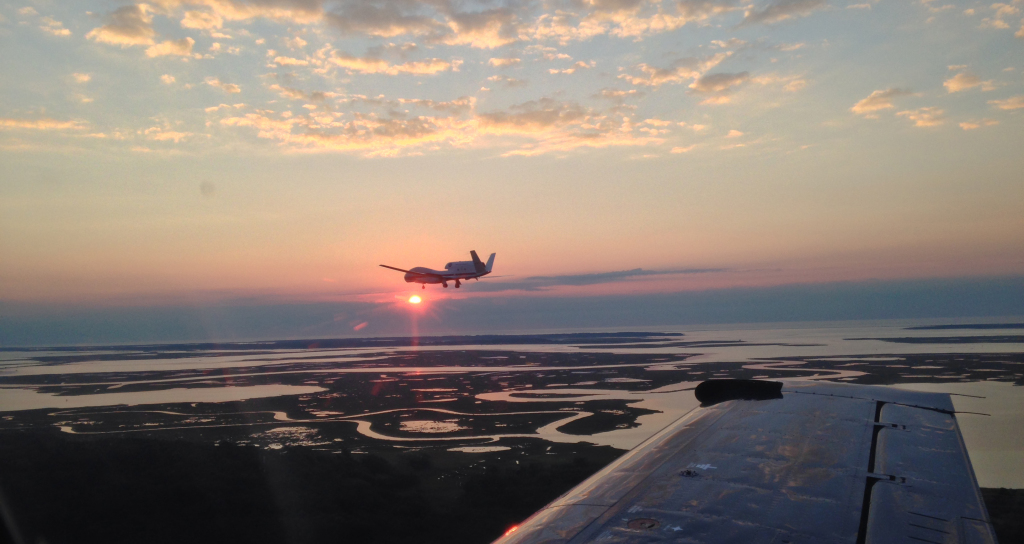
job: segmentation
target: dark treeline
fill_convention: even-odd
[[[1024,543],[1024,489],[990,488],[982,488],[982,495],[999,541],[1002,544]]]
[[[137,438],[78,439],[37,432],[5,432],[0,438],[0,484],[26,542],[69,543],[176,543],[237,542],[260,543],[488,543],[620,454],[619,450],[592,446],[575,455],[542,455],[522,464],[481,463],[474,469],[452,463],[446,451],[397,453],[387,456],[325,452],[304,447],[275,451],[246,446]],[[984,489],[983,494],[1000,542],[1024,542],[1024,490]]]
[[[329,453],[304,447],[270,452],[256,447],[133,438],[70,440],[40,433],[5,432],[0,441],[0,484],[27,542],[70,543],[139,543],[222,542],[487,543],[599,469],[622,452],[608,448],[593,448],[581,457],[550,456],[551,463],[531,462],[480,467],[477,471],[437,469],[430,453],[398,453],[390,459],[368,454]]]

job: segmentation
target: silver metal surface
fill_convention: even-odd
[[[904,391],[888,388],[812,382],[788,382],[781,398],[766,400],[732,400],[694,410],[555,501],[497,542],[502,544],[537,543],[783,543],[826,542],[855,544],[899,542],[991,543],[995,540],[948,395]]]

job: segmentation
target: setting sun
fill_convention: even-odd
[[[421,303],[422,299],[418,296],[414,295],[409,298],[409,303],[413,304],[417,304]]]

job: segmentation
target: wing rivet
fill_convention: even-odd
[[[627,528],[635,530],[652,530],[658,527],[661,524],[656,520],[648,518],[639,518],[631,520],[627,523]]]

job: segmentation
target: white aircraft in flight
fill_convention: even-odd
[[[449,281],[454,281],[455,287],[459,289],[462,280],[477,279],[491,273],[496,254],[492,253],[485,264],[479,258],[475,251],[470,251],[472,261],[450,262],[446,264],[443,271],[439,271],[424,267],[417,267],[407,270],[381,264],[380,266],[388,269],[405,272],[404,278],[406,282],[423,284],[425,290],[425,284],[441,284],[447,289]]]

